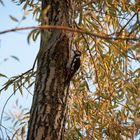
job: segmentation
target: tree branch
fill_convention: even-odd
[[[26,27],[14,28],[2,31],[0,31],[0,35],[3,34],[7,33],[12,32],[23,30],[36,29],[44,30],[45,29],[52,29],[61,30],[73,32],[81,33],[85,34],[99,38],[107,40],[131,40],[136,41],[140,40],[140,38],[123,37],[114,37],[107,35],[102,35],[91,32],[87,30],[77,29],[70,28],[65,26],[57,26],[47,25],[45,26],[30,26]]]

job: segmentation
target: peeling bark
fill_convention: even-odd
[[[67,98],[68,94],[66,90],[65,84],[66,74],[66,66],[69,60],[69,53],[71,46],[70,47],[71,41],[71,34],[58,30],[48,30],[50,31],[43,30],[41,36],[40,53],[38,58],[37,71],[33,101],[30,114],[29,127],[27,136],[27,140],[63,140],[64,138],[65,120],[67,104]],[[72,6],[72,0],[42,0],[42,11],[48,6],[50,6],[49,10],[45,13],[45,17],[41,17],[43,18],[42,24],[56,25],[73,26],[73,22],[74,18]]]

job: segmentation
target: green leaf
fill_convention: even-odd
[[[13,84],[13,80],[11,79],[7,81],[4,85],[4,90],[6,91],[10,85],[11,86]]]
[[[23,4],[21,3],[26,2],[26,0],[20,0],[20,4]]]
[[[17,81],[17,85],[19,92],[20,90],[21,95],[23,95],[22,87],[21,84],[20,85]]]
[[[0,72],[0,77],[3,77],[7,78],[7,76],[1,73]]]
[[[16,61],[20,62],[19,58],[15,56],[11,55],[10,57],[16,60]]]
[[[25,20],[26,18],[26,16],[24,16],[23,15],[22,20]]]
[[[28,44],[30,44],[30,40],[33,39],[31,40],[36,41],[37,38],[40,33],[41,32],[37,29],[35,29],[31,31],[28,35],[27,40]]]
[[[13,20],[13,21],[18,22],[18,19],[15,17],[11,15],[8,16]]]
[[[0,3],[3,7],[4,5],[4,4],[2,0],[0,0]]]
[[[14,82],[13,87],[14,95],[16,92],[17,84],[18,83]]]
[[[81,130],[77,128],[75,128],[76,132],[77,132],[78,136],[82,138],[83,137],[81,133]]]

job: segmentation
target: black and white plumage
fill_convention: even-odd
[[[80,66],[80,60],[81,52],[78,50],[76,50],[76,52],[75,50],[72,58],[70,62],[68,68],[67,66],[67,70],[66,83],[65,81],[66,84],[70,82],[70,81],[74,75],[78,70]]]

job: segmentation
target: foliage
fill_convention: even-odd
[[[22,94],[22,88],[25,88],[27,90],[34,84],[34,80],[35,72],[34,73],[33,68],[29,70],[24,73],[21,74],[21,75],[10,77],[12,78],[8,79],[8,81],[4,84],[2,89],[0,89],[0,92],[4,91],[2,90],[7,90],[8,88],[12,86],[13,88],[13,93],[15,93],[19,90],[22,96],[23,92]],[[1,77],[6,77],[7,79],[6,75],[0,74]]]
[[[139,134],[140,122],[140,82],[140,44],[139,40],[129,40],[125,38],[140,38],[140,15],[139,11],[140,7],[140,2],[137,0],[133,1],[127,0],[118,1],[110,0],[97,0],[99,1],[91,0],[76,0],[77,5],[75,13],[75,26],[79,29],[84,29],[99,35],[103,35],[107,38],[103,39],[80,33],[75,33],[75,39],[74,37],[75,44],[78,44],[79,49],[83,54],[81,58],[82,64],[79,72],[71,84],[70,91],[70,95],[71,97],[69,103],[68,115],[65,138],[69,140],[78,139],[134,139]],[[35,18],[40,22],[40,1],[31,0],[33,1],[23,0],[17,1],[13,0],[15,3],[23,5],[23,9],[32,11]],[[34,30],[29,34],[28,41],[31,37],[35,41],[40,32],[38,30]],[[18,81],[12,81],[11,83],[7,82],[5,85],[9,86]],[[26,77],[18,77],[21,79],[26,81]],[[27,81],[33,76],[29,76]],[[132,67],[137,64],[136,68]]]
[[[2,0],[0,0],[0,4],[4,6],[4,4]]]
[[[75,80],[71,89],[72,99],[69,106],[71,107],[69,111],[68,128],[68,132],[73,129],[78,130],[79,138],[81,137],[87,139],[123,139],[129,138],[133,139],[137,135],[139,134],[139,127],[140,121],[136,121],[139,116],[139,107],[140,89],[138,85],[140,84],[140,73],[139,64],[135,70],[132,66],[137,64],[136,61],[140,63],[139,59],[139,55],[137,51],[139,45],[139,41],[136,42],[132,40],[122,40],[126,37],[139,37],[139,13],[140,3],[137,2],[133,3],[130,1],[106,1],[100,0],[102,1],[94,2],[90,3],[86,2],[86,6],[83,7],[84,3],[82,2],[80,6],[80,16],[79,20],[76,20],[77,27],[88,30],[95,33],[102,35],[114,37],[118,37],[122,38],[117,40],[105,39],[101,39],[97,37],[93,37],[82,34],[78,34],[75,40],[83,54],[82,58],[82,64],[81,69]],[[77,137],[77,132],[74,136]]]
[[[5,121],[11,121],[13,123],[13,127],[10,128],[10,133],[11,131],[12,133],[12,139],[16,139],[15,138],[17,139],[18,137],[22,139],[23,140],[24,140],[24,139],[26,135],[26,131],[28,126],[29,114],[29,109],[27,108],[22,107],[24,106],[19,105],[18,99],[17,101],[16,99],[15,105],[13,107],[12,111],[9,111],[7,114],[6,112],[4,117]],[[11,133],[6,135],[8,136],[6,137],[10,137],[10,135]]]

